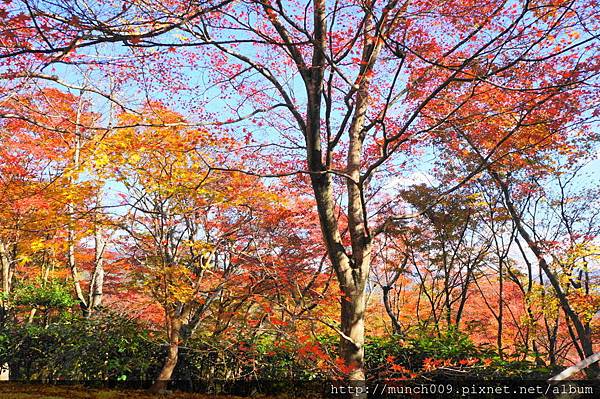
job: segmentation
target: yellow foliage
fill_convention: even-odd
[[[35,239],[35,240],[31,242],[30,247],[31,251],[34,252],[40,251],[46,247],[46,245],[43,240],[39,239]]]

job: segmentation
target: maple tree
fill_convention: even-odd
[[[369,274],[373,242],[391,223],[404,217],[378,201],[377,192],[385,173],[402,173],[401,156],[438,137],[452,146],[461,142],[451,131],[452,126],[469,126],[485,139],[489,149],[475,167],[456,179],[458,183],[474,175],[509,148],[521,145],[518,139],[533,147],[549,135],[535,129],[535,120],[547,121],[550,113],[554,124],[565,125],[571,120],[565,104],[587,98],[581,83],[595,78],[597,67],[591,37],[580,33],[585,27],[565,3],[518,3],[452,4],[452,12],[437,11],[432,3],[385,2],[359,3],[346,7],[315,0],[304,9],[266,2],[230,6],[213,14],[203,24],[182,30],[188,35],[185,43],[169,42],[165,46],[211,45],[221,57],[214,66],[225,77],[223,85],[238,81],[242,98],[252,100],[263,108],[281,105],[267,114],[288,115],[304,142],[306,168],[316,200],[324,241],[343,293],[341,300],[341,357],[354,368],[349,378],[364,379],[362,368],[364,333],[365,290]],[[342,226],[336,214],[336,193],[345,190],[344,216],[348,221]],[[494,126],[496,119],[508,120],[509,128],[496,134],[481,134],[487,124]],[[260,120],[276,132],[285,132],[289,123],[267,118]],[[383,206],[393,212],[375,219],[370,216]],[[305,91],[298,97],[289,82],[297,82]],[[503,102],[491,111],[486,105],[499,98]],[[552,48],[547,45],[557,36],[561,42]],[[248,38],[233,38],[239,28]],[[245,45],[253,46],[253,51],[243,51]],[[437,39],[443,33],[446,40]]]
[[[228,235],[236,233],[235,221],[227,229],[221,230],[211,224],[211,215],[220,205],[234,207],[227,200],[227,185],[233,183],[220,181],[223,191],[215,188],[216,180],[205,167],[204,157],[210,156],[210,147],[217,144],[205,131],[164,127],[142,127],[118,130],[104,141],[95,161],[97,169],[113,164],[112,172],[117,182],[124,185],[123,205],[130,209],[118,224],[128,233],[129,239],[123,243],[133,262],[140,265],[139,281],[161,305],[165,312],[169,349],[163,368],[158,377],[154,390],[160,391],[170,379],[177,362],[179,344],[185,334],[182,329],[188,328],[192,332],[197,329],[211,303],[220,293],[230,274],[236,271],[234,267],[225,266],[222,271],[213,271],[214,258]],[[183,122],[181,116],[155,105],[143,111],[142,125],[159,125],[158,121],[175,124]],[[138,115],[124,115],[119,118],[135,126]],[[198,182],[197,177],[202,174],[204,178]],[[244,217],[240,216],[238,223],[244,222]]]
[[[53,89],[43,89],[30,96],[14,96],[3,103],[3,111],[12,113],[13,117],[4,118],[3,130],[6,145],[3,160],[3,184],[5,209],[3,234],[6,234],[4,263],[7,276],[3,279],[6,293],[10,292],[11,280],[17,270],[16,266],[41,263],[41,272],[39,276],[45,285],[59,260],[66,259],[82,310],[87,311],[99,304],[101,297],[93,292],[101,292],[101,278],[95,278],[101,273],[103,244],[97,241],[96,248],[95,272],[90,285],[88,302],[84,296],[80,281],[81,277],[75,262],[77,241],[89,235],[89,216],[94,214],[96,187],[93,181],[77,178],[83,170],[81,158],[86,156],[82,141],[91,141],[90,133],[78,131],[76,124],[70,121],[94,118],[93,114],[85,111],[85,100]],[[76,217],[81,224],[77,232],[73,224]]]
[[[595,300],[591,290],[591,283],[586,257],[594,254],[593,246],[589,241],[595,233],[582,227],[582,236],[572,236],[575,220],[570,214],[582,211],[565,203],[568,199],[575,200],[566,193],[566,185],[559,179],[560,196],[556,203],[560,217],[555,228],[560,233],[565,234],[567,238],[557,237],[562,243],[545,242],[539,239],[534,241],[533,237],[540,236],[535,227],[531,233],[525,230],[523,216],[517,213],[514,200],[507,184],[496,176],[509,213],[525,243],[534,254],[540,269],[547,278],[552,287],[559,305],[565,315],[567,325],[574,344],[581,359],[591,356],[594,352],[590,325],[591,317],[576,306],[578,295],[585,295],[593,308]],[[552,262],[546,260],[545,254],[551,254]],[[578,270],[579,276],[574,278],[570,277]],[[591,376],[595,371],[593,366],[589,371]],[[572,288],[576,293],[570,293]]]
[[[224,159],[236,143],[216,133],[188,126],[181,116],[156,103],[137,114],[124,114],[119,117],[121,124],[133,127],[116,129],[103,140],[94,156],[95,167],[124,187],[124,192],[119,193],[119,204],[128,211],[123,215],[115,215],[115,224],[127,234],[120,241],[121,251],[128,257],[138,289],[154,298],[164,310],[169,344],[168,356],[152,390],[159,391],[166,386],[177,363],[179,345],[215,318],[215,334],[221,333],[231,322],[230,309],[247,308],[245,317],[251,317],[251,309],[245,303],[253,300],[265,309],[270,307],[267,300],[281,290],[289,290],[300,312],[308,310],[300,303],[313,297],[308,290],[319,285],[315,276],[299,292],[303,274],[310,271],[296,252],[299,241],[288,227],[284,243],[282,233],[275,232],[276,227],[295,214],[288,206],[293,199],[282,197],[255,177],[240,173],[227,173],[209,168],[210,162]],[[287,325],[273,314],[268,321],[274,325]]]
[[[170,357],[158,381],[168,379],[176,364],[179,329],[206,310],[196,297],[203,291],[205,303],[223,293],[225,281],[238,287],[230,292],[229,303],[258,298],[241,293],[248,287],[261,291],[263,309],[274,303],[287,315],[271,319],[272,324],[303,323],[304,313],[330,305],[323,297],[337,295],[340,311],[338,323],[311,315],[340,336],[340,366],[351,380],[364,380],[365,334],[372,279],[382,289],[381,302],[395,333],[408,333],[401,312],[412,311],[438,329],[467,326],[471,296],[477,296],[496,322],[495,338],[499,356],[503,356],[509,316],[516,320],[514,302],[532,320],[544,321],[553,359],[559,325],[565,325],[581,358],[593,354],[591,315],[595,311],[582,303],[595,301],[588,268],[596,232],[575,233],[582,228],[565,211],[568,197],[562,197],[557,208],[563,216],[555,232],[570,237],[555,248],[540,241],[539,225],[528,226],[526,210],[534,192],[533,182],[563,173],[559,169],[575,168],[579,157],[593,146],[598,113],[598,26],[596,2],[570,0],[458,2],[418,1],[286,2],[269,0],[205,2],[174,0],[155,5],[137,1],[55,4],[49,1],[9,1],[0,7],[1,25],[0,71],[6,90],[0,114],[9,130],[30,129],[31,140],[48,143],[47,154],[35,154],[41,161],[60,159],[60,179],[52,183],[67,186],[61,206],[53,201],[67,263],[81,307],[90,310],[101,280],[102,256],[98,256],[86,298],[79,281],[76,254],[78,211],[90,206],[97,190],[94,183],[77,179],[90,161],[90,171],[127,186],[122,206],[130,209],[116,225],[130,236],[122,244],[141,271],[153,297],[165,307],[170,333]],[[298,220],[275,192],[287,186],[291,204],[308,196],[316,211],[310,227]],[[41,96],[35,85],[49,85],[64,116],[56,118],[34,102]],[[540,314],[532,298],[538,290],[556,299],[565,316]],[[15,154],[22,143],[14,139],[2,153],[6,167],[14,171],[21,167]],[[403,187],[399,179],[415,179],[420,169],[428,169],[434,181],[422,186]],[[217,324],[242,321],[228,314],[222,296],[214,316]],[[517,336],[538,355],[537,342],[516,326]],[[91,221],[98,250],[104,245],[99,221]],[[11,266],[3,267],[3,292],[9,292]],[[257,279],[243,282],[236,273],[249,268]],[[58,151],[51,146],[61,131],[68,139]],[[272,235],[268,223],[294,223]],[[2,188],[17,193],[22,188],[8,178]],[[330,267],[336,278],[332,290],[324,268]],[[16,262],[2,246],[3,265]],[[417,291],[417,303],[407,303],[407,290]],[[313,241],[316,218],[320,228],[321,242]],[[517,261],[509,254],[517,246],[523,258]],[[527,274],[517,274],[515,263],[524,263]],[[60,91],[80,91],[78,99]],[[108,107],[107,117],[92,108]]]

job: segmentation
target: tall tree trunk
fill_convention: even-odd
[[[97,225],[94,237],[95,241],[95,252],[94,269],[90,283],[88,299],[88,315],[90,314],[101,305],[103,294],[104,272],[103,264],[104,262],[104,252],[106,244],[102,236],[102,232]]]
[[[341,325],[342,331],[345,335],[341,340],[340,351],[346,365],[352,368],[348,376],[349,380],[358,380],[362,381],[365,379],[364,368],[364,329],[365,295],[364,290],[356,290],[342,299],[341,310]]]
[[[90,294],[92,298],[90,302],[90,309],[94,310],[101,306],[103,294],[104,270],[101,263],[95,271],[96,275],[94,281],[94,285],[93,290]]]
[[[10,268],[11,267],[11,263],[9,255],[8,250],[3,242],[0,242],[0,261],[2,284],[2,292],[3,296],[2,298],[1,305],[0,322],[6,318],[8,312],[9,304],[9,296],[11,288],[11,278],[12,276]]]
[[[172,318],[170,322],[169,335],[169,346],[163,366],[156,380],[149,390],[153,393],[158,393],[164,390],[168,385],[178,361],[178,353],[181,327],[182,323],[178,318]]]
[[[67,206],[68,220],[67,243],[68,241],[67,258],[68,266],[72,276],[76,295],[80,303],[80,307],[85,316],[87,314],[88,306],[80,282],[80,278],[75,257],[75,237],[74,216],[75,206],[72,200],[69,200]],[[80,168],[80,155],[82,143],[82,139],[80,129],[80,123],[83,104],[83,97],[80,96],[76,119],[75,144],[72,167],[75,172]],[[69,178],[69,189],[73,189],[72,187],[75,182],[75,178],[72,174]]]
[[[354,251],[351,258],[346,252],[338,228],[330,176],[326,175],[313,176],[313,187],[317,201],[317,205],[323,237],[342,292],[341,304],[340,355],[349,369],[348,378],[352,380],[364,380],[364,332],[365,288],[370,265],[370,244],[364,245],[360,248],[355,247],[358,251]],[[359,254],[364,254],[363,259],[358,262],[356,260]]]
[[[288,45],[287,49],[297,65],[306,87],[307,98],[306,121],[300,121],[300,128],[304,131],[306,144],[307,162],[310,172],[312,186],[316,201],[323,239],[343,294],[341,309],[341,331],[340,355],[347,365],[351,367],[348,377],[353,380],[364,380],[364,324],[365,290],[370,268],[371,248],[371,235],[367,228],[366,209],[360,172],[363,141],[365,137],[364,128],[369,101],[369,85],[372,78],[370,72],[385,41],[371,35],[377,31],[372,14],[366,18],[364,31],[361,70],[347,98],[355,97],[354,111],[348,133],[349,143],[345,175],[347,192],[348,220],[348,228],[352,249],[350,254],[344,246],[337,220],[336,204],[332,186],[330,142],[326,142],[326,149],[322,148],[321,131],[321,115],[323,96],[323,78],[328,63],[326,58],[328,37],[326,20],[327,12],[325,0],[313,0],[313,21],[314,29],[312,58],[310,64],[305,63],[302,55],[294,44],[290,42],[285,27],[275,19],[271,19],[274,27]],[[382,20],[387,20],[388,8]],[[383,30],[378,33],[383,37]]]
[[[8,295],[10,291],[10,282],[9,278],[10,274],[10,262],[8,252],[6,247],[4,243],[0,241],[0,262],[2,270],[2,290],[4,295]]]

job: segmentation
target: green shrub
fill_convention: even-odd
[[[158,375],[168,349],[163,335],[152,335],[147,327],[134,320],[110,313],[99,313],[88,319],[72,316],[62,318],[45,326],[20,323],[6,323],[0,327],[0,364],[9,363],[12,379],[46,381],[66,380],[87,382],[102,381],[149,382]],[[308,356],[298,356],[301,344],[282,340],[276,335],[267,333],[249,337],[200,336],[189,340],[181,346],[179,360],[173,376],[176,388],[196,391],[211,390],[218,393],[217,381],[240,382],[251,380],[282,381],[284,390],[287,381],[325,380],[332,377],[326,369],[319,369],[309,351]],[[465,334],[452,329],[436,336],[424,330],[417,330],[407,337],[369,337],[365,344],[365,370],[369,379],[403,378],[426,374],[429,379],[448,379],[443,368],[423,368],[433,361],[450,362],[451,367],[461,367],[461,377],[479,379],[537,377],[547,376],[550,370],[537,368],[532,363],[503,359],[483,348],[477,348]],[[318,336],[318,350],[336,355],[340,340],[335,336]]]
[[[14,290],[14,301],[15,305],[21,305],[35,307],[41,307],[47,309],[67,309],[77,304],[77,301],[72,296],[70,288],[63,283],[53,282],[43,286],[39,285],[31,284],[19,286]]]
[[[150,379],[154,376],[147,373],[161,361],[161,350],[154,342],[149,341],[147,330],[134,321],[114,314],[99,314],[89,319],[74,317],[65,317],[44,327],[32,324],[5,323],[0,329],[0,364],[8,363],[11,371],[11,379],[48,381],[53,380],[101,381],[108,380],[141,379]]]
[[[439,359],[446,359],[459,360],[474,356],[479,356],[482,354],[475,346],[467,334],[460,331],[453,326],[437,336],[429,332],[420,331],[415,338],[409,339],[408,343],[425,358],[429,357]]]

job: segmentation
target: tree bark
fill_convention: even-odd
[[[349,380],[365,381],[364,366],[364,322],[365,300],[364,290],[358,290],[342,299],[341,314],[341,322],[342,332],[347,336],[342,338],[340,347],[340,351],[345,363],[351,370],[348,375]]]
[[[386,284],[381,286],[383,294],[383,301],[386,312],[391,320],[393,332],[395,334],[401,334],[402,330],[400,323],[397,317],[392,308],[390,299],[389,294],[392,289],[401,275],[406,269],[407,264],[409,259],[409,255],[407,253],[402,263],[397,270],[395,270],[394,274],[390,280]]]
[[[74,218],[75,206],[73,201],[69,200],[67,207],[68,218],[67,237],[68,246],[67,253],[67,263],[72,276],[76,295],[80,303],[80,307],[84,315],[86,315],[88,310],[88,304],[85,299],[83,291],[81,287],[79,274],[75,256],[75,233]],[[80,129],[80,125],[81,113],[83,105],[83,98],[81,95],[77,111],[76,121],[77,125],[75,133],[75,139],[72,169],[76,171],[80,168],[80,155],[82,144],[82,139]],[[76,181],[73,176],[70,176],[68,180],[69,184],[69,189],[73,190],[73,185]]]
[[[11,264],[7,248],[3,242],[0,242],[0,263],[1,269],[2,287],[2,291],[3,297],[1,302],[0,323],[7,317],[9,305],[9,296],[11,288],[11,279],[12,275],[10,270]]]
[[[354,251],[352,258],[348,256],[342,242],[334,212],[335,208],[331,186],[331,178],[327,175],[313,177],[313,187],[317,201],[317,206],[320,219],[322,233],[326,244],[329,256],[337,276],[343,295],[341,299],[341,324],[340,355],[349,369],[347,377],[351,380],[364,380],[364,319],[365,297],[364,292],[370,265],[370,244],[360,249],[363,257],[357,264],[356,259],[358,254]]]
[[[8,252],[4,243],[0,242],[0,262],[2,269],[2,290],[4,295],[8,295],[10,291],[10,263],[9,259]],[[3,307],[5,304],[3,302]]]
[[[106,245],[101,232],[97,226],[96,229],[94,238],[95,240],[95,252],[94,269],[90,283],[88,299],[88,306],[87,313],[90,314],[101,305],[103,294],[104,272],[103,263],[104,265],[104,252]]]
[[[500,259],[499,266],[499,286],[498,309],[498,315],[497,320],[498,324],[497,329],[497,340],[498,354],[501,360],[503,357],[503,342],[502,338],[503,332],[503,323],[504,319],[503,315],[504,305],[504,286],[503,259]]]
[[[157,393],[164,391],[170,381],[178,360],[178,355],[180,332],[182,323],[177,319],[171,319],[169,333],[169,346],[163,366],[156,380],[149,390],[151,393]]]
[[[391,289],[390,285],[382,287],[383,295],[383,301],[386,312],[388,315],[392,324],[392,330],[394,334],[400,334],[402,330],[400,324],[396,315],[393,311],[390,300],[389,295]]]

